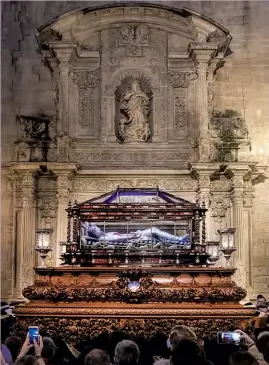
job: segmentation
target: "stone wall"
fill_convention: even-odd
[[[1,145],[3,170],[2,195],[2,253],[2,296],[11,296],[17,284],[14,275],[14,261],[19,249],[14,242],[14,223],[21,212],[20,197],[15,196],[15,208],[12,192],[17,181],[8,169],[8,163],[15,160],[14,142],[17,137],[16,115],[29,115],[46,114],[55,120],[56,116],[55,102],[57,98],[50,70],[44,66],[35,36],[38,27],[61,14],[81,6],[100,6],[106,2],[69,2],[61,1],[57,2],[2,2],[2,141]],[[268,31],[269,6],[266,2],[248,1],[221,2],[197,1],[167,2],[156,2],[154,3],[177,8],[187,7],[213,19],[227,28],[233,37],[230,47],[231,53],[225,60],[224,67],[218,70],[215,79],[212,102],[215,110],[233,109],[239,112],[246,120],[252,147],[249,159],[256,162],[261,166],[267,166],[269,150],[268,139],[268,125],[269,105],[268,101],[269,83],[268,55],[269,51]],[[257,180],[254,189],[254,196],[252,214],[252,244],[249,249],[252,260],[244,270],[252,282],[250,294],[262,293],[268,296],[269,288],[268,276],[269,272],[269,215],[268,180],[266,176]],[[89,184],[89,194],[93,193]],[[55,197],[55,191],[51,194]],[[247,224],[247,218],[243,221]]]

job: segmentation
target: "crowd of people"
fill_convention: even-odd
[[[132,338],[125,333],[115,332],[97,343],[86,344],[78,350],[66,342],[54,340],[49,337],[39,337],[39,341],[30,341],[29,332],[23,344],[21,337],[15,336],[7,336],[1,344],[1,365],[127,365],[250,365],[269,365],[269,307],[264,297],[258,296],[256,305],[257,313],[257,318],[264,319],[263,323],[251,336],[241,330],[235,330],[241,340],[238,342],[221,344],[218,339],[206,339],[202,342],[198,340],[194,330],[184,325],[178,325],[172,328],[169,336],[165,344],[166,351],[163,351],[162,346],[152,344],[141,338]]]

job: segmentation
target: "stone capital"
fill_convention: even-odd
[[[58,41],[54,42],[51,42],[50,41],[49,46],[52,51],[61,63],[68,62],[70,61],[71,56],[75,49],[77,49],[77,43],[75,42],[67,42]]]
[[[231,197],[231,199],[233,203],[234,204],[239,205],[243,205],[244,201],[244,195],[243,191],[234,191]]]
[[[197,177],[202,176],[211,176],[219,171],[220,167],[219,163],[203,163],[200,162],[196,163],[190,163],[188,166],[190,173]]]
[[[36,197],[36,191],[34,187],[22,187],[22,199],[24,204],[34,204]]]
[[[57,191],[57,195],[58,203],[66,205],[68,202],[69,197],[71,188],[72,181],[72,177],[77,173],[78,166],[77,164],[61,163],[53,163],[55,164],[50,164],[50,168],[53,173],[57,175],[56,187]]]
[[[48,169],[54,173],[56,174],[61,173],[69,173],[74,172],[72,173],[77,173],[80,167],[81,166],[77,163],[73,163],[65,162],[67,163],[61,162],[62,163],[56,162],[48,162],[47,165]]]
[[[245,163],[236,162],[227,164],[225,169],[225,173],[234,176],[244,176],[247,174],[252,172],[252,170],[256,163]]]
[[[189,51],[189,57],[195,62],[208,64],[210,60],[216,56],[218,51],[218,45],[216,44],[204,42],[205,43],[199,43],[191,42],[188,49]]]
[[[70,198],[70,189],[68,188],[58,188],[56,196],[57,197],[58,205],[58,206],[60,205],[58,204],[67,206]]]
[[[11,167],[13,173],[9,174],[9,178],[13,184],[12,190],[21,190],[22,193],[23,203],[33,204],[35,200],[36,189],[37,185],[37,179],[41,172],[40,169],[40,165],[36,163],[23,163],[13,164],[12,162]]]
[[[40,167],[42,165],[44,165],[44,163],[38,162],[21,162],[15,163],[11,162],[10,165],[10,170],[14,172],[22,175],[29,174],[37,174],[37,175],[41,172]]]
[[[238,162],[240,163],[230,163],[226,166],[225,171],[225,175],[226,175],[231,179],[232,187],[234,191],[238,191],[239,195],[244,190],[245,182],[245,178],[246,178],[251,175],[253,167],[251,163],[242,163]]]

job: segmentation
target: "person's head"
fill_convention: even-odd
[[[169,338],[172,350],[180,341],[184,339],[189,340],[197,340],[197,338],[193,330],[189,327],[185,325],[177,325],[173,327],[170,332]]]
[[[86,355],[84,363],[86,365],[109,365],[110,363],[110,358],[107,352],[99,349],[93,349]]]
[[[203,348],[194,340],[187,339],[183,339],[178,343],[177,343],[173,349],[170,361],[172,365],[201,365],[205,363],[205,354]]]
[[[256,342],[256,345],[260,353],[262,353],[266,362],[269,362],[269,332],[265,331],[263,332],[261,332],[258,336],[258,338]]]
[[[97,238],[101,237],[104,233],[99,227],[93,224],[89,224],[87,228],[88,230],[87,229],[88,236],[92,237]]]
[[[35,356],[31,355],[27,355],[23,357],[18,359],[14,364],[15,365],[38,365],[38,362]]]
[[[261,305],[265,305],[266,303],[266,299],[263,295],[259,295],[257,296],[256,305],[257,307]]]
[[[16,336],[11,336],[7,338],[4,343],[6,345],[10,352],[12,356],[13,361],[15,361],[17,357],[22,346],[22,340],[20,337]]]
[[[48,337],[43,337],[43,347],[42,352],[41,354],[43,358],[52,359],[55,354],[57,348],[52,338]]]
[[[229,360],[229,365],[258,365],[258,363],[254,356],[249,353],[250,352],[244,351],[240,351],[236,352],[232,355],[231,356]]]
[[[116,345],[115,351],[115,355],[114,359],[116,365],[135,365],[138,363],[140,355],[140,351],[136,343],[132,341],[128,340],[123,340]]]

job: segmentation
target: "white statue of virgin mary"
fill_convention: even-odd
[[[119,138],[123,141],[127,140],[146,141],[150,138],[150,130],[149,126],[148,115],[150,110],[149,105],[149,98],[141,89],[139,84],[137,80],[134,80],[125,94],[123,94],[121,100],[120,104],[120,108],[122,113],[127,119],[121,119],[119,123]]]

